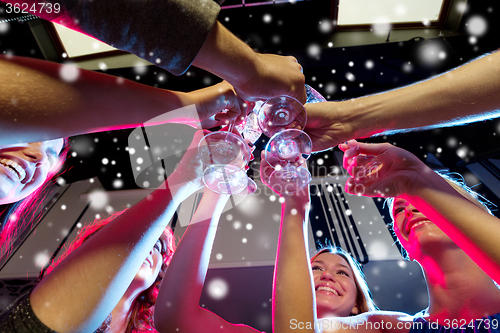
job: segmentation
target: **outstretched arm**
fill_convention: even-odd
[[[307,242],[307,232],[310,198],[308,185],[294,194],[280,194],[284,200],[281,205],[281,220],[274,276],[273,301],[273,333],[297,332],[297,323],[310,323],[310,327],[314,327],[316,316],[315,296]],[[274,169],[266,163],[263,152],[260,172],[262,181],[267,185],[266,180]],[[302,329],[301,332],[314,332],[314,329]]]
[[[498,117],[500,108],[500,53],[496,52],[485,56],[437,77],[406,87],[375,95],[338,102],[327,102],[305,105],[308,116],[306,130],[313,140],[313,145],[318,151],[333,147],[352,138],[362,138],[382,133],[389,134],[415,129],[426,129],[438,127],[446,127],[466,124],[472,122]]]
[[[119,49],[133,53],[142,58],[177,75],[184,73],[192,63],[196,66],[206,70],[227,81],[237,88],[238,93],[246,100],[251,97],[265,99],[281,95],[290,95],[305,104],[306,96],[304,87],[305,79],[300,66],[293,57],[289,57],[256,53],[252,49],[223,26],[220,22],[216,21],[220,8],[215,1],[199,0],[140,1],[115,0],[111,2],[103,0],[88,1],[50,0],[45,2],[61,4],[61,11],[57,13],[39,9],[37,0],[1,0],[8,3],[21,5],[28,3],[31,10],[33,3],[37,9],[33,14],[96,38]]]
[[[171,219],[179,203],[201,187],[202,164],[197,157],[197,145],[203,134],[201,130],[195,134],[192,144],[181,161],[177,170],[168,178],[165,189],[159,189],[117,217],[87,240],[58,265],[39,283],[30,296],[31,305],[36,316],[48,327],[58,332],[94,332],[102,323],[115,307],[126,291],[147,256]]]
[[[198,306],[201,295],[207,271],[213,244],[220,216],[229,197],[225,195],[220,195],[206,189],[202,199],[180,243],[164,277],[162,283],[155,307],[154,323],[156,328],[160,333],[173,332],[195,333],[200,332],[258,332],[254,329],[244,325],[236,325],[229,323],[215,314]]]
[[[208,126],[221,125],[225,120],[237,117],[243,112],[242,101],[237,98],[231,86],[226,82],[188,93],[171,91],[152,87],[107,75],[45,61],[20,57],[10,57],[0,56],[0,129],[1,135],[0,144],[40,141],[76,135],[108,129],[124,128],[137,126],[151,119],[165,114],[162,121],[185,123],[200,126],[200,121],[209,122]],[[231,113],[218,115],[219,122],[210,121],[209,117],[225,109],[231,109]],[[75,81],[63,79],[65,70],[75,74]],[[180,113],[170,112],[182,107],[191,105],[190,109]]]
[[[339,146],[345,151],[344,160],[344,166],[352,176],[346,184],[346,191],[350,193],[368,196],[374,196],[401,197],[409,202],[450,237],[460,247],[495,281],[500,281],[500,253],[498,249],[498,240],[500,236],[500,220],[491,215],[478,205],[460,193],[416,157],[407,151],[388,144],[371,144],[359,143],[353,140]]]

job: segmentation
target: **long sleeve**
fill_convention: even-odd
[[[43,18],[81,32],[98,39],[114,47],[134,54],[176,75],[180,75],[187,70],[203,45],[216,21],[220,8],[218,4],[212,0],[144,0],[140,1],[128,0],[115,0],[111,1],[101,0],[48,0],[54,4],[59,2],[62,6],[62,10],[59,14],[52,13],[38,12],[34,14]],[[8,3],[21,3],[21,0],[1,0]],[[36,4],[37,0],[22,0],[23,3]]]

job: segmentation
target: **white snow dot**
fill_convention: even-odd
[[[143,183],[143,187],[145,188],[149,187],[150,183],[148,181],[144,181]]]
[[[106,158],[104,158],[103,157],[102,162],[103,165],[107,165],[109,162],[110,161]]]
[[[47,249],[45,251],[37,253],[34,258],[35,265],[38,267],[43,267],[47,265],[48,264],[50,260],[50,256]]]
[[[103,71],[106,71],[108,69],[107,64],[103,62],[99,62],[98,65],[99,69]]]
[[[467,155],[468,151],[467,147],[461,147],[457,149],[456,154],[461,158],[465,158]]]
[[[224,280],[220,278],[215,278],[208,283],[207,288],[208,295],[213,299],[216,300],[220,300],[226,297],[228,293],[229,289],[229,287],[228,283]]]
[[[139,158],[138,157],[136,161],[138,164],[142,164],[143,163],[143,159],[140,157]]]
[[[67,206],[66,208],[66,205],[61,205],[61,210],[66,210]]]
[[[442,148],[440,147],[439,146],[436,150],[437,153],[441,153],[442,152]]]
[[[487,22],[483,17],[476,15],[471,17],[470,17],[466,24],[466,28],[469,34],[476,36],[480,36],[484,35],[487,30]]]
[[[398,266],[402,268],[406,268],[407,266],[407,265],[406,261],[402,260],[399,260],[398,262]]]
[[[336,88],[335,84],[333,83],[327,83],[325,87],[325,92],[328,94],[333,94],[335,92]]]
[[[233,224],[233,228],[237,230],[239,230],[241,227],[241,222],[237,221],[236,220]]]
[[[109,199],[107,193],[103,191],[99,190],[95,191],[90,194],[89,195],[89,201],[91,202],[90,207],[95,210],[99,210],[104,208],[107,204]]]
[[[307,48],[307,52],[310,57],[316,57],[320,55],[321,51],[321,49],[319,45],[317,44],[312,44]]]
[[[276,196],[274,195],[270,195],[269,198],[270,201],[273,202],[276,200]]]
[[[242,243],[247,243],[247,238],[243,238],[242,241]]]
[[[324,160],[322,158],[318,158],[320,159],[317,159],[317,164],[319,165],[323,165],[324,164]]]
[[[140,62],[136,62],[134,65],[133,69],[135,74],[139,75],[143,75],[144,74],[147,72],[147,68],[144,63]]]
[[[215,257],[217,260],[221,260],[223,257],[224,256],[220,253],[217,253]]]
[[[329,19],[323,19],[323,20],[319,22],[319,30],[323,33],[329,33],[332,29],[332,25]]]
[[[135,153],[135,149],[133,148],[129,148],[128,150],[130,155],[136,154]]]
[[[349,72],[346,73],[346,78],[350,81],[352,82],[355,81],[355,77],[354,74],[353,74]]]
[[[263,14],[263,19],[264,23],[270,23],[272,20],[272,16],[269,14],[265,14],[264,16]]]
[[[62,65],[59,70],[59,75],[61,79],[67,83],[71,83],[76,81],[80,75],[80,71],[77,67],[69,65]]]
[[[292,216],[293,215],[296,215],[297,213],[297,211],[294,207],[291,211]]]
[[[120,179],[116,179],[112,182],[114,183],[112,184],[115,189],[123,188],[122,187],[123,185],[123,181]]]
[[[354,66],[354,62],[352,61],[351,60],[348,64],[349,67],[353,67]]]
[[[246,229],[248,230],[252,230],[253,229],[253,225],[251,223],[247,223],[249,224],[246,224]]]
[[[323,236],[323,232],[320,230],[319,229],[316,233],[317,238],[318,237],[322,237]]]

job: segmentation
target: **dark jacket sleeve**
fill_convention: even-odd
[[[176,75],[184,73],[189,67],[198,53],[215,23],[221,7],[214,0],[49,0],[48,2],[61,4],[62,9],[60,13],[53,13],[38,12],[36,15],[98,39],[114,47],[134,54]],[[8,3],[37,3],[37,0],[1,0]]]

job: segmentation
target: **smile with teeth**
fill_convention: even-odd
[[[14,171],[15,173],[18,177],[20,181],[23,181],[25,179],[26,175],[26,171],[17,163],[12,160],[4,158],[1,158],[0,160],[0,164]]]
[[[317,288],[317,291],[325,291],[333,294],[337,296],[340,296],[338,292],[334,289],[327,286],[321,286]]]
[[[418,222],[417,222],[412,225],[411,226],[409,231],[410,231],[417,227],[418,226],[422,225],[423,224],[431,222],[428,220],[423,220]]]

